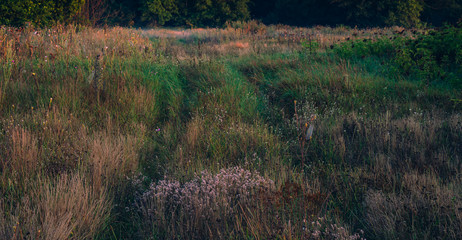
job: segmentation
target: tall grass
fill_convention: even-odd
[[[398,35],[404,39],[418,39],[425,31],[399,28],[355,29],[319,27],[305,28],[270,26],[251,22],[230,24],[226,29],[193,29],[189,30],[161,29],[141,30],[118,28],[97,29],[78,26],[57,26],[47,29],[1,27],[0,32],[1,77],[0,95],[0,239],[7,239],[219,239],[413,239],[459,239],[460,235],[462,129],[460,107],[456,100],[462,98],[459,88],[429,83],[425,78],[397,71],[387,57],[369,53],[359,57],[338,53],[340,47],[357,48],[351,42],[376,42]],[[94,85],[92,75],[96,74],[101,86]],[[454,78],[458,73],[447,72]]]
[[[12,70],[15,64],[15,52],[13,49],[14,40],[3,40],[5,41],[4,46],[1,46],[4,50],[1,63],[2,65],[2,77],[0,83],[0,103],[3,107],[3,103],[5,96],[6,98],[6,91],[12,75]]]
[[[11,212],[4,212],[4,208],[1,209],[3,223],[1,227],[1,237],[5,239],[79,239],[90,238],[100,231],[107,217],[108,211],[107,205],[111,203],[107,198],[107,192],[97,192],[83,179],[77,175],[72,176],[62,175],[57,180],[52,182],[42,179],[37,181],[35,188],[30,190],[27,195],[13,208]]]

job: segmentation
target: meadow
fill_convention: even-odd
[[[267,26],[254,22],[236,22],[223,29],[133,29],[117,27],[92,28],[76,25],[54,27],[45,29],[0,27],[0,239],[462,239],[462,32],[460,27],[432,29],[320,27],[300,28],[279,25]]]

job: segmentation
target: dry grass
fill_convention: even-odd
[[[40,211],[36,205],[29,198],[25,198],[18,202],[16,207],[14,206],[7,205],[4,201],[0,201],[0,215],[1,213],[0,222],[0,238],[5,239],[41,239],[42,235],[43,228],[41,226],[41,221],[44,219],[40,219]]]
[[[13,49],[18,61],[27,58],[44,59],[46,58],[53,62],[59,59],[64,60],[71,56],[82,57],[88,59],[93,59],[99,52],[104,51],[106,55],[111,57],[118,56],[120,57],[143,53],[146,47],[150,48],[151,44],[146,38],[142,38],[135,30],[129,30],[118,27],[106,29],[95,29],[77,26],[63,26],[59,25],[49,29],[36,29],[29,27],[22,29],[1,27],[3,31],[0,49],[0,54],[7,54],[11,41],[13,41]]]
[[[2,39],[1,43],[5,42],[3,45],[3,55],[0,61],[1,66],[2,65],[0,79],[0,111],[3,107],[3,102],[6,97],[6,91],[9,83],[11,79],[13,66],[14,66],[16,58],[15,57],[15,52],[13,48],[14,40],[6,40],[6,41]],[[3,38],[6,35],[2,34],[1,34]]]
[[[78,175],[62,175],[57,180],[52,182],[45,180],[39,181],[35,189],[18,204],[12,212],[2,213],[3,221],[5,224],[0,227],[0,237],[4,239],[86,239],[94,237],[101,229],[108,215],[109,211],[110,202],[107,197],[106,191],[96,191],[83,179]],[[1,211],[4,211],[5,207],[3,205]]]
[[[7,157],[8,160],[4,163],[4,167],[5,171],[9,170],[13,176],[17,175],[20,179],[24,179],[28,175],[35,175],[40,168],[40,164],[38,156],[39,152],[37,142],[37,137],[25,129],[18,126],[14,126],[6,134],[10,134],[9,145],[9,153]]]
[[[40,153],[39,157],[44,173],[51,175],[63,172],[71,172],[80,164],[87,155],[88,142],[89,136],[87,128],[81,124],[79,120],[65,109],[60,108],[51,100],[49,106],[45,109],[31,110],[30,114],[26,115],[25,119],[32,123],[32,127],[34,132],[41,144],[39,149]],[[16,119],[15,122],[25,121],[24,120]]]
[[[401,193],[384,193],[381,191],[371,191],[366,195],[365,202],[367,209],[367,213],[366,218],[367,222],[377,238],[393,239],[405,239],[416,237],[423,239],[432,239],[436,238],[447,239],[461,239],[462,215],[461,211],[462,205],[462,200],[459,187],[443,184],[432,174],[421,174],[411,173],[404,175],[402,184],[403,190]]]
[[[252,54],[256,54],[290,52],[302,51],[301,43],[307,43],[311,41],[317,43],[322,50],[328,50],[333,45],[343,42],[361,39],[370,39],[372,40],[384,37],[393,37],[396,33],[401,32],[403,36],[412,37],[418,30],[414,29],[388,28],[354,29],[342,28],[343,27],[333,28],[320,26],[312,28],[301,28],[285,26],[268,26],[253,21],[245,23],[234,23],[223,29],[167,29],[154,29],[144,30],[140,32],[141,35],[149,38],[153,38],[160,41],[159,46],[168,56],[181,61],[192,60],[198,57],[204,58],[211,57],[219,57],[225,55],[242,56]],[[175,44],[174,40],[180,40],[186,43],[186,45]]]
[[[97,190],[92,187],[78,175],[70,176],[63,175],[58,180],[55,186],[45,185],[42,190],[43,198],[41,202],[41,206],[44,212],[43,227],[43,233],[46,239],[64,239],[68,238],[75,239],[80,239],[91,238],[99,231],[106,219],[109,210],[110,202],[107,200],[106,191],[102,190]]]
[[[414,169],[421,171],[432,169],[445,176],[454,176],[459,170],[460,159],[459,157],[461,146],[459,141],[462,131],[460,115],[455,114],[448,118],[444,117],[442,112],[435,111],[424,115],[416,113],[400,119],[391,119],[389,115],[385,114],[378,120],[369,119],[356,113],[352,113],[343,117],[334,127],[320,120],[318,126],[319,134],[330,133],[336,143],[332,150],[336,152],[342,159],[350,164],[364,164],[363,159],[370,157],[381,159],[389,159],[391,163],[379,163],[383,165],[388,165],[394,169],[399,169],[403,171]],[[449,145],[443,149],[435,147],[439,141],[448,141]],[[329,139],[317,138],[321,141],[330,141]],[[367,148],[360,146],[367,141]],[[381,169],[388,172],[389,166]]]
[[[233,55],[240,56],[248,54],[253,50],[249,48],[251,47],[250,46],[249,42],[235,41],[233,42],[225,43],[221,44],[213,45],[210,46],[210,53],[207,53],[214,56],[225,55]]]
[[[138,168],[138,154],[140,142],[135,136],[122,136],[114,137],[105,133],[100,133],[95,137],[90,146],[90,163],[89,161],[92,183],[94,188],[99,191],[106,188],[114,185],[121,181],[121,179],[132,177]]]

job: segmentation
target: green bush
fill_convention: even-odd
[[[365,39],[361,39],[350,41],[334,46],[334,52],[341,57],[346,58],[358,57],[375,56],[379,56],[392,57],[398,46],[402,44],[404,40],[401,38],[390,39],[388,38],[380,38],[376,40]]]
[[[454,27],[446,27],[439,31],[432,31],[427,35],[422,35],[415,39],[408,40],[403,48],[398,50],[395,57],[395,63],[408,74],[414,74],[428,81],[443,80],[454,86],[461,87],[462,82],[461,78],[462,70],[461,66],[462,60],[462,29]]]
[[[396,70],[403,74],[415,76],[419,79],[427,81],[427,83],[434,82],[442,82],[455,87],[462,87],[462,70],[461,66],[462,60],[462,31],[461,27],[447,26],[440,30],[433,30],[426,34],[419,35],[415,38],[406,38],[399,36],[389,38],[385,37],[374,40],[365,39],[345,42],[334,46],[334,52],[339,56],[343,58],[362,58],[370,56],[385,58],[393,65]]]

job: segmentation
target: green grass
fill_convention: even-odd
[[[299,29],[268,26],[255,36],[236,29],[193,31],[185,37],[166,36],[163,30],[139,31],[117,28],[107,30],[87,29],[78,32],[70,25],[60,36],[60,44],[68,46],[46,53],[54,41],[28,32],[17,44],[23,50],[33,46],[36,51],[16,50],[1,40],[0,53],[13,52],[14,66],[2,68],[0,110],[0,238],[11,239],[21,238],[27,233],[38,238],[62,236],[77,239],[88,237],[98,239],[125,239],[135,237],[145,239],[269,239],[330,239],[336,234],[341,239],[351,236],[372,239],[459,239],[462,221],[461,174],[462,138],[461,91],[457,78],[458,70],[445,69],[452,80],[427,81],[427,75],[407,74],[397,69],[389,56],[363,50],[367,56],[350,56],[340,49],[355,30],[335,29]],[[189,203],[171,199],[163,201],[148,192],[164,179],[179,181],[181,190],[194,183],[206,189],[208,183],[193,182],[205,170],[213,176],[231,167],[241,167],[275,184],[273,189],[252,189],[241,194],[251,200],[233,200],[228,206],[219,205],[228,199],[226,194],[218,196],[217,213],[187,212],[178,209],[191,209]],[[97,54],[103,53],[102,73],[107,88],[98,96],[87,81]],[[310,51],[304,38],[284,39],[277,34],[283,30],[307,34],[320,33],[309,38],[316,42],[316,51]],[[75,191],[64,196],[77,204],[66,205],[49,192],[75,185]],[[71,212],[71,220],[56,231],[52,226],[63,211]],[[370,29],[354,38],[373,38],[376,31],[392,37],[391,29]],[[304,140],[304,126],[307,122],[315,126],[312,140]],[[93,208],[99,210],[94,222],[83,221]],[[166,205],[141,205],[152,200]],[[13,39],[5,31],[0,40]],[[102,209],[100,201],[110,203]],[[142,214],[149,210],[153,215]],[[209,196],[201,192],[197,196]]]

